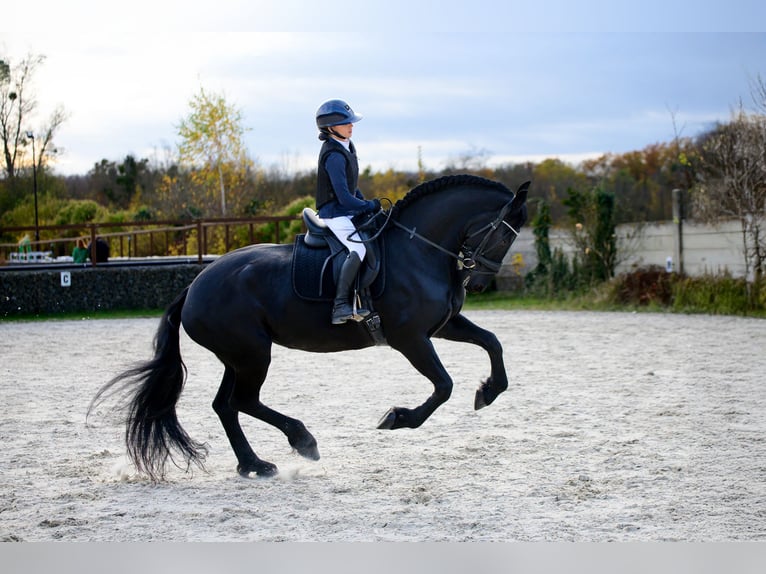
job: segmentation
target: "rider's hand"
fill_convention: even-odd
[[[369,205],[368,211],[370,211],[377,212],[381,210],[381,205],[380,200],[376,198],[377,199],[369,200],[368,203],[368,207]]]

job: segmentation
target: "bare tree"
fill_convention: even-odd
[[[751,80],[751,93],[754,103],[756,112],[766,114],[766,81],[759,73],[755,78]]]
[[[63,150],[59,147],[54,147],[53,142],[54,138],[59,129],[68,118],[69,115],[62,106],[57,106],[49,117],[46,123],[42,125],[39,132],[39,136],[35,135],[36,141],[40,142],[39,147],[36,151],[38,156],[35,160],[38,171],[42,170],[45,166],[47,158],[60,154]]]
[[[694,194],[696,213],[704,219],[714,222],[729,218],[737,219],[741,225],[744,257],[747,275],[753,274],[757,284],[763,277],[766,265],[766,115],[745,112],[741,104],[729,123],[720,125],[700,138],[700,154],[701,168],[698,174],[699,181]]]
[[[46,158],[61,151],[53,147],[53,140],[58,130],[68,117],[63,107],[57,107],[46,123],[36,130],[28,125],[34,118],[37,107],[37,101],[31,85],[36,70],[45,60],[45,56],[29,54],[15,66],[9,61],[0,59],[0,140],[3,150],[3,170],[8,179],[14,180],[27,152],[29,141],[28,132],[32,133],[37,144],[36,155],[29,163],[30,167],[33,161],[38,169],[44,167]]]

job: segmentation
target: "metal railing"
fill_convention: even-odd
[[[32,226],[14,227],[0,227],[0,237],[18,236],[20,241],[0,243],[0,264],[33,262],[45,257],[49,260],[64,257],[71,253],[78,239],[84,239],[91,245],[96,245],[97,238],[106,241],[109,247],[109,257],[131,258],[173,256],[182,257],[196,256],[197,262],[201,263],[204,255],[221,254],[243,245],[264,242],[265,238],[276,243],[292,239],[294,234],[291,229],[301,218],[297,216],[261,216],[249,218],[211,219],[188,221],[115,222],[39,226],[41,240],[30,239],[36,228]],[[97,258],[91,257],[91,265],[98,265]]]

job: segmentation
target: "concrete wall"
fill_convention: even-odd
[[[682,233],[683,257],[683,272],[691,276],[729,272],[734,276],[741,277],[746,274],[741,226],[738,221],[730,221],[717,226],[687,222],[683,222]],[[634,224],[618,226],[617,234],[620,239],[621,252],[624,259],[616,269],[617,274],[629,271],[633,268],[650,265],[666,266],[667,258],[671,256],[674,270],[679,271],[677,250],[676,225],[671,222],[663,222],[652,224],[646,224],[642,227]],[[627,239],[631,234],[636,236],[632,239]]]
[[[739,221],[731,221],[715,226],[684,221],[682,229],[683,261],[683,272],[691,276],[728,272],[737,277],[745,276],[745,270],[741,227]],[[676,226],[672,221],[647,224],[625,224],[617,227],[620,262],[615,270],[618,275],[639,267],[654,265],[666,267],[668,257],[672,259],[673,270],[678,271],[678,243],[676,235]],[[499,289],[511,289],[518,282],[517,278],[531,271],[537,264],[533,232],[530,227],[524,227],[521,231],[498,276],[497,283]],[[550,235],[551,249],[559,248],[571,255],[574,247],[567,231],[552,229]]]
[[[50,271],[36,270],[0,271],[0,318],[13,315],[53,314],[68,312],[91,312],[99,310],[164,309],[187,284],[203,269],[203,265],[189,263],[164,266],[128,267],[90,266]]]

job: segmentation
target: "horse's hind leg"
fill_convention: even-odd
[[[213,403],[213,408],[217,414],[223,426],[238,461],[238,472],[245,476],[252,472],[262,476],[270,476],[276,474],[277,468],[274,464],[260,459],[252,449],[243,432],[238,419],[238,411],[232,407],[231,400],[236,381],[235,371],[227,365],[222,382]]]
[[[319,460],[320,456],[316,440],[301,421],[286,416],[266,406],[258,400],[248,405],[240,403],[238,409],[277,428],[283,432],[286,436],[290,445],[302,456],[311,460]]]
[[[301,421],[286,416],[264,405],[260,399],[260,392],[271,362],[271,354],[268,348],[248,353],[247,358],[239,360],[234,368],[228,365],[215,405],[238,460],[241,475],[251,472],[268,475],[276,473],[276,468],[273,464],[262,461],[253,452],[243,434],[237,419],[237,413],[241,412],[263,421],[282,431],[290,444],[300,455],[313,460],[319,460],[319,451],[316,440]]]

